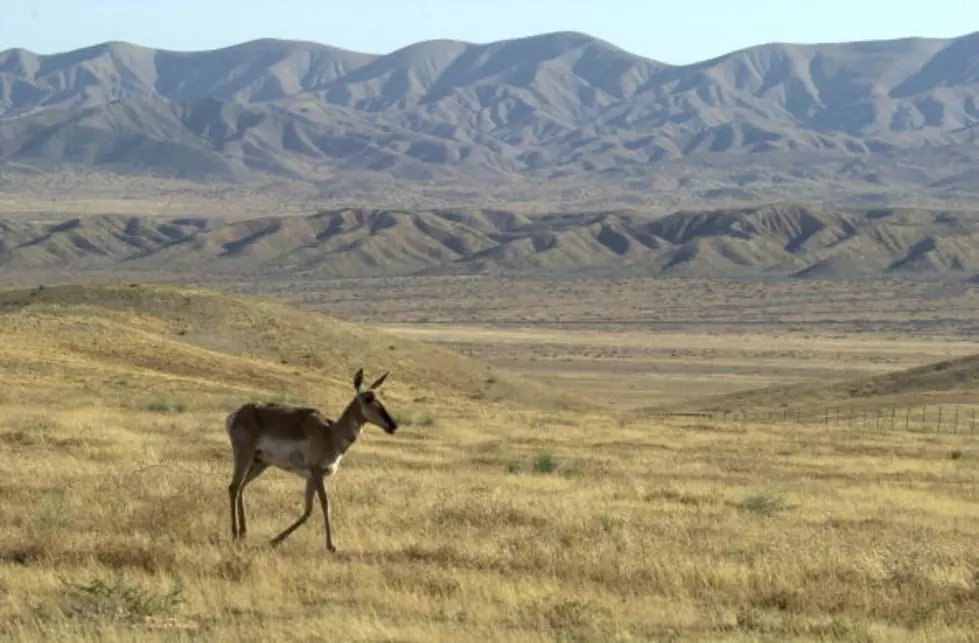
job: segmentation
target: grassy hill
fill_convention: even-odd
[[[878,409],[884,407],[908,407],[944,404],[979,405],[979,355],[972,355],[875,376],[827,384],[813,384],[807,383],[745,391],[687,401],[680,405],[659,407],[648,411],[710,412],[719,413],[747,410],[758,413],[792,410],[804,415],[821,413],[829,407],[848,409]]]
[[[144,405],[157,398],[179,399],[189,395],[229,406],[248,398],[286,397],[326,404],[332,412],[349,398],[352,374],[362,366],[369,376],[389,369],[392,373],[385,391],[392,399],[409,400],[422,399],[475,400],[533,407],[583,406],[581,402],[552,388],[518,378],[451,351],[261,299],[174,286],[130,284],[66,286],[0,291],[0,401],[25,403],[30,400],[49,400],[56,390],[62,403],[87,403],[94,399]]]

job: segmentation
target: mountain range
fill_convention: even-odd
[[[445,40],[420,42],[385,55],[354,52],[314,43],[265,39],[211,51],[169,52],[116,41],[47,56],[16,48],[0,52],[0,172],[10,174],[71,169],[182,178],[197,181],[243,183],[272,179],[329,185],[379,180],[451,186],[468,189],[505,190],[508,177],[540,182],[581,178],[586,186],[618,185],[623,193],[642,194],[656,177],[671,176],[676,190],[693,189],[706,198],[754,199],[791,190],[814,191],[824,198],[866,198],[896,190],[922,190],[943,199],[966,202],[979,192],[979,31],[953,40],[923,38],[813,45],[765,44],[689,65],[673,65],[644,58],[582,33],[562,32],[483,44]]]
[[[365,209],[328,210],[308,216],[264,217],[246,220],[134,217],[111,215],[76,218],[55,223],[32,223],[19,218],[0,219],[0,269],[10,274],[31,270],[112,270],[290,278],[358,277],[430,274],[550,274],[592,271],[624,274],[741,277],[852,278],[890,276],[972,279],[979,271],[979,212],[821,207],[788,203],[735,209],[680,211],[659,218],[629,211],[526,215],[502,210],[443,210],[409,211]]]

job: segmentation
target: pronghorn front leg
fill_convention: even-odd
[[[315,480],[315,489],[320,501],[322,512],[323,512],[326,537],[326,547],[329,552],[337,552],[332,536],[331,511],[331,504],[324,482],[324,473],[320,470],[314,470],[312,474],[312,480]]]
[[[288,527],[270,542],[273,547],[277,546],[294,531],[308,520],[312,512],[313,501],[313,497],[315,490],[315,480],[312,476],[307,482],[304,500],[304,509],[301,517]]]

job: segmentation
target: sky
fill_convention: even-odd
[[[108,41],[124,41],[144,46],[178,50],[205,50],[265,37],[314,41],[356,51],[384,54],[420,40],[445,39],[486,42],[556,31],[579,31],[601,38],[633,53],[672,64],[692,63],[745,47],[772,42],[807,43],[900,38],[912,36],[949,38],[979,31],[979,0],[825,0],[806,2],[797,0],[437,0],[110,0],[5,0],[0,19],[0,51],[17,46],[42,54],[74,49]]]

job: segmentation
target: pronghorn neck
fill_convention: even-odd
[[[337,420],[331,427],[334,440],[334,445],[340,455],[344,454],[354,443],[359,437],[366,422],[363,416],[356,399],[354,399],[347,406]]]

